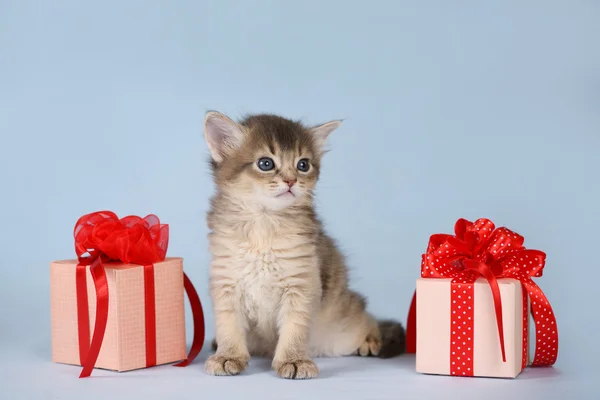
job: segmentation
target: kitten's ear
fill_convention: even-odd
[[[323,149],[325,145],[328,135],[336,129],[342,124],[342,120],[334,120],[323,124],[310,128],[310,132],[311,132],[314,138],[315,142],[319,149]]]
[[[243,128],[225,115],[215,111],[210,111],[205,115],[204,129],[206,141],[214,161],[218,163],[222,161],[225,156],[232,150],[238,147],[241,143],[244,137],[244,133]]]

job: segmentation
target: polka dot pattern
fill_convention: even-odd
[[[473,376],[473,361],[474,357],[473,346],[474,318],[474,283],[473,275],[469,274],[471,276],[462,276],[459,278],[455,278],[456,282],[451,283],[451,322],[450,369],[451,375],[464,376]]]
[[[522,369],[526,368],[528,363],[529,345],[528,337],[529,327],[528,298],[528,294],[527,290],[524,285],[521,285],[522,291],[522,301],[523,305],[522,310],[523,325],[522,332],[523,341],[522,346]]]
[[[476,221],[466,229],[465,237],[469,231],[476,235],[477,240],[478,244],[486,241],[490,239],[495,229],[495,226],[493,222],[487,219],[480,219]]]
[[[451,375],[464,376],[473,376],[473,349],[474,283],[480,273],[473,269],[469,269],[469,265],[485,263],[498,279],[505,278],[513,278],[521,281],[523,288],[523,369],[528,365],[528,299],[530,300],[536,333],[536,350],[532,366],[549,366],[556,362],[558,350],[558,334],[555,317],[549,302],[539,287],[532,281],[531,277],[541,277],[545,262],[545,252],[523,248],[524,237],[504,227],[496,228],[492,221],[485,219],[479,219],[473,223],[460,218],[455,225],[455,235],[437,234],[431,236],[426,254],[422,255],[421,274],[422,278],[452,278],[451,289]],[[466,260],[478,261],[480,263],[464,262]]]
[[[536,250],[529,250],[521,249],[521,250],[501,260],[503,268],[503,275],[518,274],[523,274],[524,276],[541,277],[545,263],[545,255],[543,252]]]
[[[556,362],[558,354],[558,330],[556,320],[550,304],[548,300],[542,291],[530,278],[522,281],[522,283],[528,292],[531,303],[531,309],[535,326],[536,342],[535,355],[531,366],[551,366]]]

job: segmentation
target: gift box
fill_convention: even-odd
[[[177,366],[188,366],[202,348],[204,337],[204,321],[201,303],[193,286],[183,270],[183,258],[166,257],[168,242],[168,225],[161,223],[154,214],[143,218],[133,216],[120,219],[113,213],[104,211],[85,215],[77,222],[74,233],[77,260],[53,261],[50,266],[50,293],[52,356],[53,362],[83,366],[81,377],[90,376],[93,367],[121,372],[181,361]],[[186,357],[186,342],[184,292],[188,294],[194,322],[194,339],[190,353]]]
[[[524,298],[521,283],[512,279],[502,279],[498,280],[502,304],[503,329],[506,357],[506,362],[502,362],[502,355],[498,340],[497,322],[494,313],[493,297],[488,282],[481,278],[470,284],[452,286],[452,279],[418,279],[416,288],[417,300],[416,372],[446,375],[466,375],[473,371],[478,376],[515,378],[523,369],[528,359],[527,348],[527,340],[528,302],[526,292]],[[449,313],[453,305],[457,304],[456,309]],[[451,355],[456,359],[451,361]]]
[[[421,277],[417,281],[407,328],[407,352],[416,354],[416,372],[443,375],[515,378],[530,363],[529,350],[529,310],[535,323],[536,343],[532,366],[551,366],[556,362],[558,351],[558,332],[555,318],[549,301],[531,277],[541,277],[545,262],[545,255],[542,251],[526,249],[523,245],[525,238],[506,228],[496,228],[490,220],[482,219],[472,222],[460,218],[455,226],[455,235],[436,234],[431,236],[427,252],[422,256]]]

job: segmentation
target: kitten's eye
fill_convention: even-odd
[[[310,169],[310,165],[307,159],[303,159],[299,161],[298,160],[297,168],[299,171],[306,172]]]
[[[258,160],[257,164],[260,170],[265,171],[269,171],[274,169],[274,161],[270,158],[265,157]]]

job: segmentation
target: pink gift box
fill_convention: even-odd
[[[452,335],[458,328],[451,323],[451,279],[425,279],[421,278],[417,280],[416,292],[417,296],[416,359],[416,372],[430,374],[451,375],[451,362],[458,363],[457,374],[486,377],[515,378],[529,362],[527,349],[528,335],[527,313],[528,299],[523,292],[521,283],[514,279],[498,279],[502,305],[503,327],[507,362],[503,362],[498,337],[498,331],[491,290],[487,281],[481,278],[473,283],[474,304],[472,322],[460,337],[460,333]],[[468,370],[471,360],[473,371]],[[453,340],[457,348],[451,349]],[[473,361],[468,357],[472,350]],[[455,353],[452,362],[451,357],[453,349]]]
[[[524,237],[505,227],[496,228],[492,220],[481,218],[473,222],[460,218],[455,225],[455,234],[431,234],[426,253],[422,255],[421,278],[417,280],[417,288],[410,307],[407,324],[407,353],[416,353],[416,371],[423,373],[469,377],[469,376],[515,378],[530,362],[528,345],[530,332],[529,309],[532,316],[536,334],[535,352],[530,365],[535,367],[552,366],[556,361],[558,354],[558,331],[555,317],[549,301],[541,289],[531,278],[541,277],[545,264],[546,254],[542,251],[524,248]]]
[[[144,267],[138,264],[104,263],[109,293],[109,310],[105,334],[95,367],[122,372],[146,367],[146,337]],[[178,362],[186,358],[185,316],[184,309],[184,283],[183,262],[182,258],[167,258],[162,262],[154,263],[156,350],[156,365]],[[52,360],[57,363],[81,365],[79,346],[76,277],[77,260],[53,261],[50,267],[50,288],[52,351]],[[96,297],[93,279],[87,266],[87,288],[90,332],[94,329],[96,306]]]

